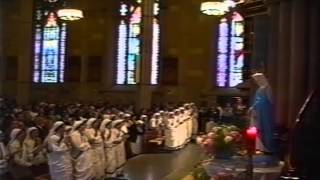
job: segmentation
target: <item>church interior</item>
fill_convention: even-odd
[[[91,180],[114,179],[141,180],[202,180],[219,179],[270,180],[299,179],[316,180],[320,179],[316,164],[320,161],[319,151],[320,131],[320,72],[320,0],[0,0],[0,180]]]

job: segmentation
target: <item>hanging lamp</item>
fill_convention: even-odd
[[[58,17],[62,20],[69,21],[74,21],[79,20],[85,17],[84,16],[84,15],[82,10],[74,8],[72,5],[72,7],[68,6],[69,4],[66,6],[68,7],[63,8],[58,10],[57,13]]]
[[[231,9],[235,8],[237,4],[242,3],[245,1],[243,0],[211,0],[211,1],[206,0],[201,3],[200,11],[204,14],[212,16],[222,16],[228,13]]]
[[[227,5],[221,1],[204,1],[206,2],[202,2],[201,5],[200,9],[203,14],[213,16],[221,16],[225,14],[229,11],[229,9]]]
[[[82,10],[74,9],[59,9],[57,13],[59,18],[66,21],[72,21],[79,20],[83,18],[84,18],[83,13],[83,11]]]

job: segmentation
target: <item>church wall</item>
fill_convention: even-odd
[[[81,64],[79,81],[73,82],[68,82],[61,84],[32,84],[32,0],[13,0],[7,3],[4,32],[5,36],[4,47],[4,52],[5,56],[18,56],[18,73],[17,80],[13,81],[4,80],[4,95],[18,98],[19,102],[23,103],[36,100],[55,100],[59,99],[68,100],[86,100],[109,99],[112,101],[127,101],[134,102],[135,98],[135,89],[128,87],[114,87],[113,80],[113,75],[116,46],[116,17],[115,0],[107,3],[103,0],[84,0],[78,1],[76,5],[85,11],[85,18],[80,21],[69,23],[68,52],[68,56],[76,56],[80,57]],[[214,94],[214,61],[216,45],[216,39],[218,19],[214,17],[210,17],[203,15],[199,12],[200,2],[196,0],[185,1],[179,0],[169,0],[164,6],[163,13],[162,46],[162,58],[170,56],[178,59],[178,81],[177,85],[161,85],[153,88],[153,103],[160,103],[170,101],[194,101],[207,100],[208,94]],[[101,79],[96,82],[89,82],[88,77],[91,72],[88,63],[91,56],[98,56],[102,58],[101,71]]]
[[[271,84],[274,90],[276,115],[277,123],[282,126],[292,127],[303,104],[309,93],[319,85],[319,74],[317,69],[319,69],[319,42],[319,30],[320,24],[318,20],[320,16],[319,12],[320,2],[316,0],[311,0],[307,2],[300,0],[293,0],[291,1],[275,1],[269,5],[270,28],[269,39],[268,41],[270,49],[267,69],[267,73],[271,79]]]
[[[15,0],[11,1],[4,1],[3,14],[4,17],[3,22],[4,25],[3,30],[3,38],[4,60],[4,64],[7,64],[6,60],[8,56],[16,57],[17,61],[17,68],[18,70],[16,75],[17,79],[13,81],[4,81],[4,94],[14,95],[18,99],[21,101],[28,101],[30,84],[31,70],[30,72],[31,62],[31,57],[30,53],[32,49],[30,44],[32,37],[28,35],[31,34],[31,24],[32,14],[30,13],[32,8],[32,2],[29,0],[22,1]]]
[[[178,58],[179,64],[179,74],[178,81],[179,85],[172,91],[176,93],[180,100],[199,100],[202,91],[213,88],[214,84],[213,74],[214,66],[213,60],[215,56],[216,42],[216,38],[218,21],[216,18],[203,15],[199,12],[200,2],[195,0],[191,1],[171,0],[173,1],[168,1],[168,6],[164,11],[165,16],[164,19],[164,45],[163,56],[169,56]]]

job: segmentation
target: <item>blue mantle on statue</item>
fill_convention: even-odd
[[[267,88],[262,87],[258,89],[255,95],[254,102],[252,106],[253,111],[254,109],[255,115],[255,123],[254,123],[257,127],[259,131],[259,136],[264,149],[259,149],[262,151],[266,152],[273,153],[277,152],[277,148],[276,148],[274,140],[275,128],[275,122],[273,104],[270,98],[271,98],[269,94],[268,96]]]

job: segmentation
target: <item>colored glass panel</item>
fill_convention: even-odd
[[[36,6],[35,17],[34,40],[33,77],[33,81],[37,83],[57,83],[64,82],[64,72],[65,64],[67,27],[65,23],[60,23],[57,16],[55,12],[56,9],[62,6],[63,1],[51,0],[42,2],[37,0]]]
[[[140,35],[141,37],[142,19],[142,8],[140,5],[141,1],[137,1],[138,4],[134,3],[132,4],[128,2],[121,2],[119,11],[121,19],[118,29],[118,42],[117,65],[117,74],[116,83],[121,85],[126,84],[137,84],[139,80],[137,73],[137,67],[140,62],[141,52],[141,40]]]
[[[234,12],[232,16],[225,18],[221,19],[219,27],[218,45],[217,68],[217,72],[216,83],[218,87],[233,87],[243,82],[243,76],[244,56],[243,52],[244,46],[244,40],[243,36],[244,30],[244,25],[243,18],[238,12]]]
[[[160,25],[159,21],[160,21],[159,17],[160,9],[159,0],[155,0],[154,7],[153,16],[154,14],[153,23],[153,31],[152,48],[152,52],[151,61],[152,59],[151,66],[151,82],[149,82],[153,85],[155,85],[159,83],[159,71],[160,55],[159,57],[160,51]]]
[[[142,23],[142,0],[136,0],[137,3],[131,3],[127,1],[121,1],[120,3],[119,14],[121,19],[119,24],[118,31],[117,70],[116,75],[116,84],[122,85],[129,84],[133,85],[139,83],[140,77],[140,69],[141,57],[142,41],[141,37]],[[154,15],[153,34],[151,62],[151,84],[158,84],[159,64],[159,51],[160,31],[160,27],[158,18],[159,10],[159,2],[160,1],[156,0],[154,7]]]

